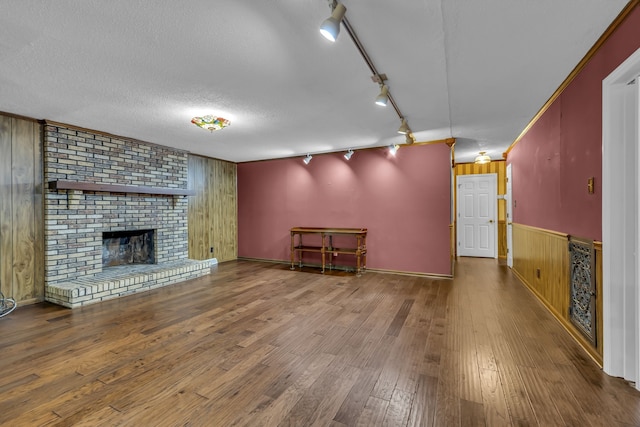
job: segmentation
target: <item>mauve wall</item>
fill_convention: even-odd
[[[290,228],[295,226],[312,227],[368,227],[367,245],[368,249],[367,267],[381,269],[434,274],[450,274],[449,237],[450,210],[450,148],[444,144],[402,147],[395,157],[390,156],[385,148],[357,151],[349,162],[339,153],[316,155],[308,166],[300,158],[284,159],[238,164],[238,256],[243,257],[282,260],[290,260]],[[336,263],[344,265],[349,257],[342,254]]]
[[[566,233],[577,236],[597,240],[602,240],[601,211],[602,145],[602,80],[607,76],[640,46],[640,8],[636,7],[572,82],[510,152],[507,161],[512,164],[513,197],[516,204],[513,214],[513,220],[518,223]],[[588,177],[595,177],[595,194],[587,193]]]

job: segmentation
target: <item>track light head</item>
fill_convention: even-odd
[[[382,85],[380,94],[377,97],[375,103],[378,105],[382,106],[386,106],[386,105],[388,101],[388,86],[386,85]]]
[[[406,144],[413,144],[415,141],[414,137],[412,133],[408,132],[405,137],[405,140]]]
[[[401,124],[400,128],[398,129],[398,133],[401,134],[407,135],[410,132],[409,129],[406,119],[403,118]]]
[[[307,165],[309,164],[312,159],[312,156],[310,154],[306,154],[308,155],[303,159],[303,162]]]
[[[329,41],[333,42],[337,39],[340,29],[340,25],[343,18],[346,12],[346,7],[341,3],[337,3],[330,17],[328,18],[321,24],[320,29],[321,34]]]
[[[400,147],[400,146],[396,144],[393,144],[388,147],[391,155],[395,156],[397,152]]]
[[[344,158],[347,160],[351,160],[350,159],[353,155],[354,154],[353,150],[349,149],[349,151],[348,152],[344,154]]]

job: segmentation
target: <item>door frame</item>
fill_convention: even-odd
[[[512,182],[512,163],[506,165],[506,195],[505,199],[506,205],[506,237],[507,259],[507,266],[511,268],[513,267],[513,237],[512,232],[513,223]]]
[[[625,366],[629,366],[629,357],[636,359],[630,362],[635,366],[635,374],[640,373],[640,291],[638,283],[639,264],[636,258],[632,266],[625,262],[626,245],[632,246],[637,252],[640,247],[640,228],[638,224],[640,207],[637,201],[628,201],[624,195],[631,191],[637,194],[640,189],[638,178],[640,167],[640,148],[637,152],[631,168],[621,168],[621,160],[624,156],[624,119],[620,113],[623,111],[624,95],[620,89],[640,74],[640,49],[638,49],[609,75],[602,81],[603,101],[602,119],[603,123],[602,146],[602,214],[603,278],[603,371],[611,376],[625,377]],[[635,232],[630,237],[626,228],[629,221],[634,223]],[[635,337],[634,349],[624,343],[629,336]],[[635,147],[639,147],[640,137],[636,131]],[[640,381],[636,381],[636,388],[640,390]],[[624,304],[631,298],[629,306]]]
[[[457,256],[461,256],[460,253],[461,241],[463,233],[461,233],[459,229],[460,225],[459,217],[460,211],[460,190],[458,186],[460,179],[465,179],[481,177],[486,177],[491,179],[493,207],[493,233],[491,233],[493,238],[493,258],[498,258],[498,226],[497,222],[498,208],[497,202],[498,198],[497,191],[497,183],[498,177],[497,173],[489,173],[485,174],[473,174],[457,175],[456,180],[456,211],[455,215],[456,223],[456,252]]]

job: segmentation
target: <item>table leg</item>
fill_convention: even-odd
[[[294,239],[295,241],[295,236],[293,232],[291,232],[291,254],[290,252],[291,265],[290,270],[295,270],[294,262],[295,254],[295,246]]]
[[[325,271],[325,258],[326,254],[325,241],[325,236],[323,232],[321,235],[321,251],[322,267],[322,271],[323,275]]]

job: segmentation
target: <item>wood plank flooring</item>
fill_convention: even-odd
[[[21,307],[0,321],[0,425],[17,426],[545,426],[640,426],[640,393],[620,379],[606,376],[505,266],[492,259],[462,258],[457,262],[455,279],[434,279],[368,272],[360,278],[338,272],[321,275],[318,270],[290,271],[285,265],[238,261],[220,264],[210,276],[148,292],[73,310],[45,303]]]

